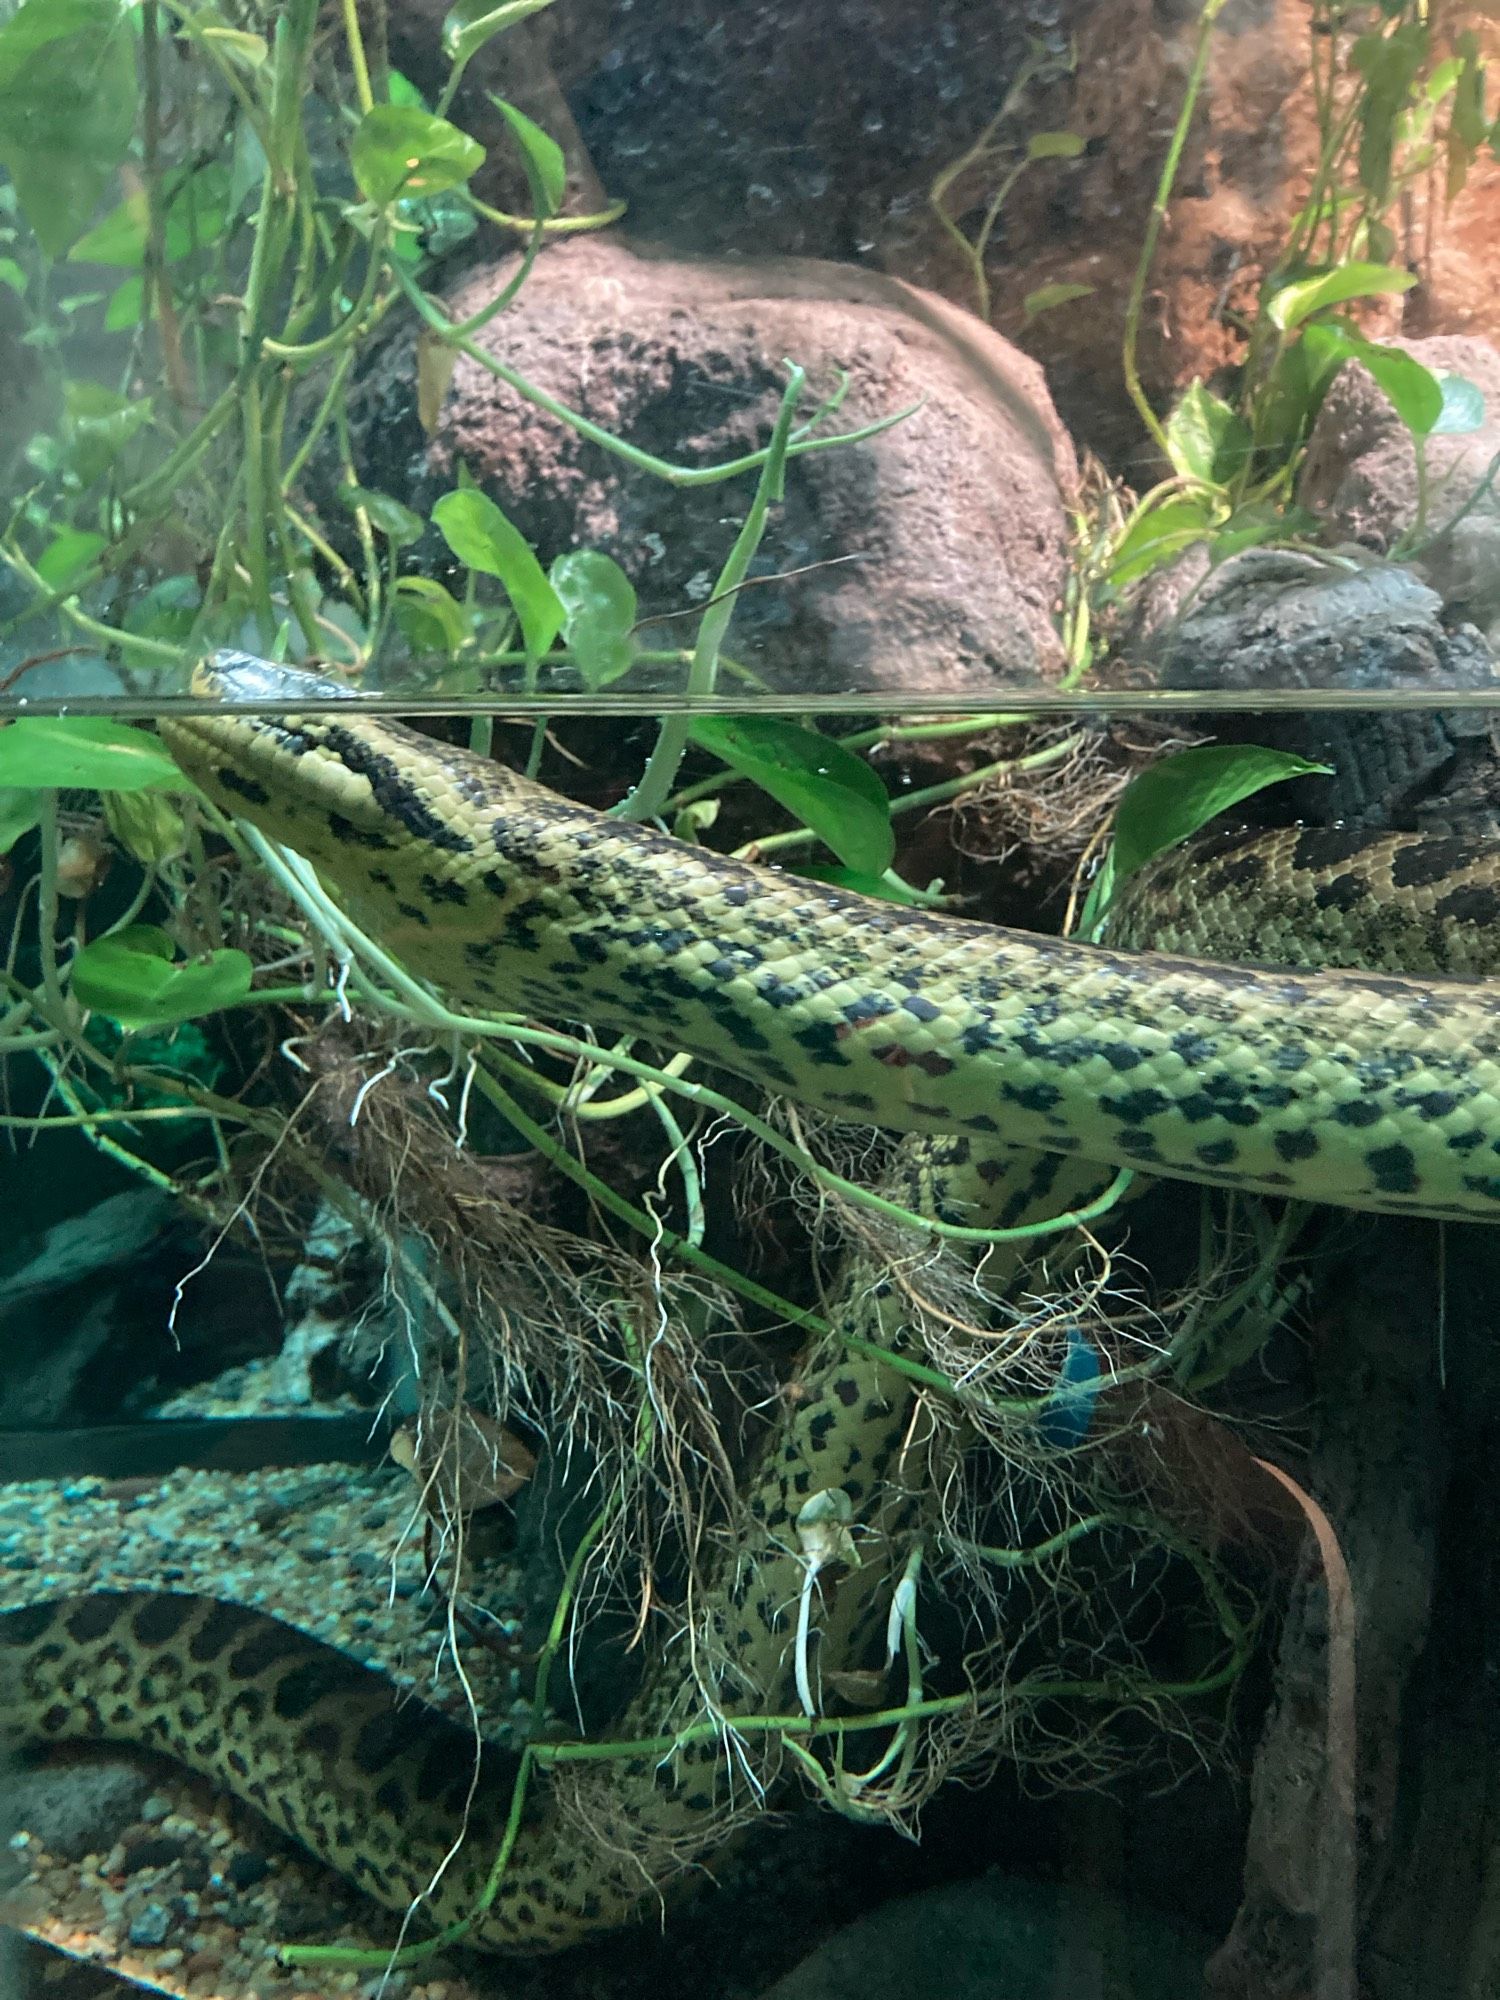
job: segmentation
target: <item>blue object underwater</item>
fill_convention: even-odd
[[[1077,1327],[1068,1330],[1066,1355],[1057,1381],[1038,1416],[1038,1431],[1045,1445],[1058,1451],[1079,1447],[1088,1435],[1102,1384],[1102,1371],[1097,1348]]]

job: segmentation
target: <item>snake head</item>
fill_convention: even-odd
[[[216,704],[204,713],[159,716],[157,730],[181,767],[221,809],[319,861],[336,858],[345,839],[382,840],[385,816],[366,777],[352,770],[337,748],[340,719],[327,711],[347,705],[353,690],[341,683],[238,651],[221,650],[197,666],[189,688],[199,702]]]

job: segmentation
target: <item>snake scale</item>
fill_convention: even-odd
[[[970,1219],[1003,1220],[985,1196],[990,1162],[1034,1161],[1024,1198],[1076,1204],[1116,1166],[1365,1209],[1492,1221],[1500,1214],[1500,1002],[1479,979],[1493,971],[1494,868],[1466,844],[1434,853],[1399,837],[1315,865],[1300,833],[1217,850],[1203,867],[1168,864],[1144,907],[1181,947],[1206,941],[1198,912],[1214,899],[1248,959],[1283,951],[1275,887],[1290,893],[1314,958],[1364,957],[1376,970],[1292,974],[1073,944],[905,910],[739,863],[565,802],[509,772],[406,729],[339,709],[340,689],[233,654],[210,669],[210,685],[281,713],[170,718],[159,726],[180,764],[218,804],[313,860],[356,920],[455,1000],[648,1035],[833,1115],[923,1135],[925,1173]],[[34,1738],[113,1737],[156,1747],[215,1777],[391,1908],[419,1899],[437,1924],[468,1913],[487,1877],[508,1810],[515,1758],[470,1736],[345,1657],[259,1612],[147,1590],[36,1604],[0,1615],[0,1650],[20,1727]],[[788,1702],[788,1614],[802,1575],[792,1528],[806,1494],[841,1485],[865,1527],[879,1528],[912,1476],[897,1469],[911,1386],[897,1370],[834,1346],[814,1356],[746,1493],[747,1539],[720,1564],[711,1610],[724,1661],[716,1703],[726,1715]],[[677,1867],[723,1794],[720,1744],[708,1739],[588,1774],[565,1810],[556,1783],[534,1788],[506,1876],[470,1941],[501,1952],[553,1950],[631,1918]],[[702,1674],[668,1658],[656,1667],[615,1735],[652,1734],[701,1709]],[[899,1339],[889,1286],[866,1266],[844,1294],[845,1331]],[[1401,975],[1412,954],[1419,968],[1460,964],[1472,981]]]

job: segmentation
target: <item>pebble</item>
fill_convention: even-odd
[[[171,1918],[168,1910],[160,1904],[150,1903],[133,1918],[128,1929],[128,1939],[133,1944],[143,1946],[153,1946],[163,1944],[169,1932]]]
[[[140,1810],[140,1816],[143,1822],[151,1824],[166,1820],[173,1810],[172,1800],[159,1794],[152,1794],[143,1803]]]
[[[160,1870],[172,1868],[182,1859],[184,1848],[178,1840],[167,1838],[148,1837],[137,1841],[126,1841],[121,1865],[124,1873],[132,1874],[147,1870]]]

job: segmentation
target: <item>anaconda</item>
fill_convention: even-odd
[[[379,720],[308,711],[252,719],[224,714],[163,720],[162,732],[178,760],[218,803],[314,861],[360,923],[456,1000],[655,1037],[836,1117],[892,1128],[990,1138],[1171,1176],[1362,1208],[1452,1218],[1500,1217],[1500,995],[1485,985],[1347,971],[1307,976],[1105,949],[902,908],[750,866],[567,802],[501,767]],[[328,704],[329,686],[252,663],[231,667],[236,694]]]
[[[1486,987],[1387,974],[1293,976],[1077,946],[904,911],[745,866],[568,804],[487,762],[337,708],[337,690],[248,661],[218,668],[222,688],[281,705],[278,716],[179,718],[162,725],[176,756],[217,802],[313,859],[359,922],[455,999],[646,1033],[828,1112],[930,1134],[944,1200],[980,1221],[993,1214],[991,1160],[1012,1143],[1040,1149],[1035,1186],[1066,1207],[1117,1165],[1362,1207],[1491,1218],[1500,1202],[1500,1009]],[[508,1813],[513,1760],[487,1749],[472,1798],[469,1738],[335,1653],[257,1613],[203,1601],[142,1592],[30,1607],[0,1620],[22,1687],[22,1720],[37,1736],[119,1736],[156,1745],[215,1775],[392,1907],[419,1898],[439,1923],[473,1909]],[[809,1493],[841,1487],[870,1535],[899,1547],[899,1517],[922,1470],[898,1464],[912,1386],[875,1353],[847,1354],[835,1344],[810,1362],[746,1497],[747,1535],[709,1579],[712,1701],[724,1716],[787,1706],[796,1513]],[[503,1882],[472,1940],[499,1950],[547,1950],[628,1918],[680,1862],[721,1799],[727,1766],[711,1739],[609,1763],[587,1812],[565,1811],[555,1786],[534,1792]],[[658,1736],[705,1712],[705,1673],[664,1654],[616,1735]],[[869,1267],[856,1271],[831,1314],[839,1330],[894,1347],[903,1338],[899,1301]],[[866,1593],[889,1589],[890,1561],[860,1571]]]

